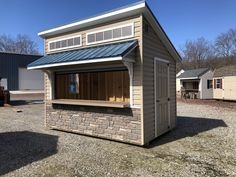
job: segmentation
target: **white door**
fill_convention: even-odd
[[[19,68],[19,90],[43,90],[44,88],[44,77],[42,71],[36,70],[28,70],[25,68]]]
[[[161,60],[155,59],[154,61],[155,77],[155,81],[154,79],[155,85],[155,120],[155,131],[156,137],[166,132],[170,127],[169,105],[169,63]]]

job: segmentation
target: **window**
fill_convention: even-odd
[[[91,34],[87,36],[87,43],[91,43],[95,41],[95,34]]]
[[[55,43],[56,45],[56,47],[57,49],[61,47],[61,42],[60,41]]]
[[[122,30],[122,36],[128,36],[132,35],[132,28],[129,26],[125,27],[123,27]]]
[[[121,32],[122,34],[121,28],[116,28],[118,29],[114,29],[113,32],[113,38],[120,38],[122,36]]]
[[[74,37],[74,45],[80,45],[81,41],[80,43],[80,37],[76,37],[75,39]]]
[[[107,30],[109,31],[104,31],[104,40],[107,40],[112,39],[112,30]]]
[[[212,80],[207,80],[207,89],[209,89],[213,88]]]
[[[215,79],[215,88],[220,89],[222,89],[222,79]]]
[[[68,39],[68,46],[73,46],[73,37],[72,39]]]
[[[60,40],[49,42],[49,50],[51,51],[63,49],[68,48],[79,46],[81,46],[81,36],[79,35],[80,36],[72,37]]]
[[[192,82],[192,86],[194,90],[195,88],[197,91],[199,87],[199,83],[197,82]]]
[[[55,73],[55,99],[73,99],[92,100],[96,100],[122,102],[129,102],[129,75],[127,70],[120,70],[122,71],[117,71],[95,72],[87,72],[79,73],[81,72],[69,73]]]
[[[75,94],[79,93],[78,87],[79,81],[79,74],[70,74],[68,75],[69,79],[69,93],[71,94]]]
[[[87,33],[87,44],[91,44],[105,42],[114,40],[123,39],[131,37],[133,37],[134,34],[133,29],[133,24],[127,24],[129,25],[125,25],[109,29],[101,31],[100,31],[95,32]]]
[[[55,49],[55,43],[50,43],[49,48],[51,49]]]
[[[67,46],[67,40],[63,40],[62,42],[61,40],[61,47],[63,48]]]
[[[104,40],[103,37],[103,32],[98,32],[100,33],[96,33],[96,41],[100,41]]]

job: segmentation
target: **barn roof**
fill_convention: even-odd
[[[214,77],[230,76],[236,76],[236,65],[229,65],[231,66],[226,66],[216,69],[214,73]]]
[[[209,71],[209,68],[198,68],[200,69],[186,70],[176,78],[180,78],[182,79],[186,78],[189,78],[196,79],[203,75],[204,74],[208,71]]]

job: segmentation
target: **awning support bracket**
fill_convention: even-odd
[[[128,60],[123,60],[123,64],[127,67],[129,75],[130,85],[130,106],[132,109],[133,105],[133,64],[134,60],[130,61],[131,60],[126,61]]]

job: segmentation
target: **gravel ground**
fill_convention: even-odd
[[[155,176],[236,176],[236,113],[235,109],[230,109],[198,104],[181,102],[178,103],[178,127],[174,130],[159,138],[153,142],[146,148],[105,140],[80,135],[45,129],[43,126],[43,118],[44,110],[43,104],[37,102],[18,102],[16,107],[24,112],[17,113],[11,108],[0,108],[0,175],[21,177],[22,176],[58,176],[62,177],[73,176],[112,176],[145,176],[143,177]],[[27,103],[26,105],[18,105]]]

